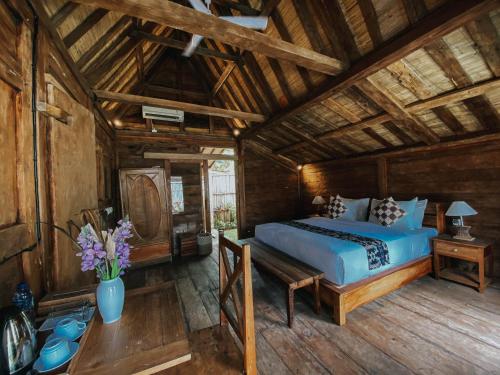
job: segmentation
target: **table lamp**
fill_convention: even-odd
[[[318,215],[321,214],[321,206],[326,204],[326,202],[324,198],[322,196],[318,195],[316,196],[315,196],[312,202],[312,204],[317,206]]]
[[[472,226],[464,226],[463,216],[469,216],[476,215],[478,211],[476,211],[464,201],[454,201],[448,209],[445,214],[446,216],[459,217],[459,225],[455,225],[457,232],[453,238],[461,240],[469,241],[473,241],[475,238],[471,236],[469,232]]]

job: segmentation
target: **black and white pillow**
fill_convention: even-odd
[[[337,219],[341,217],[348,209],[343,202],[341,197],[338,194],[335,198],[331,197],[330,198],[330,203],[328,207],[328,213],[330,218],[333,219]]]
[[[371,210],[371,214],[376,217],[379,222],[384,226],[389,227],[395,223],[404,216],[406,215],[406,211],[402,209],[392,197],[384,199],[376,206]]]

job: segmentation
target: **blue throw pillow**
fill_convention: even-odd
[[[426,199],[424,200],[418,200],[417,204],[416,205],[413,217],[413,228],[416,229],[421,229],[422,227],[424,217],[427,204],[428,204],[428,200]]]
[[[414,199],[407,201],[396,201],[400,208],[404,210],[406,214],[396,222],[390,226],[391,228],[405,230],[414,229],[414,215],[416,206],[418,199],[414,197]],[[371,212],[372,209],[378,205],[381,201],[376,199],[372,199],[370,210],[369,222],[381,225],[379,221]]]

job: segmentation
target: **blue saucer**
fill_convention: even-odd
[[[35,362],[33,366],[33,369],[40,373],[49,372],[58,368],[62,366],[71,360],[76,354],[79,348],[79,344],[75,342],[69,342],[70,352],[70,354],[67,359],[49,368],[46,368],[44,364],[42,362],[40,358],[38,358]]]
[[[86,326],[79,330],[78,335],[74,337],[70,337],[59,335],[58,334],[54,332],[50,335],[47,337],[46,341],[47,341],[53,338],[62,338],[66,339],[70,341],[75,341],[77,340],[83,335],[87,328],[87,326]]]

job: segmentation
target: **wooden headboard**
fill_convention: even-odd
[[[445,212],[448,206],[448,203],[438,202],[428,202],[425,213],[423,222],[423,226],[432,227],[436,228],[440,234],[445,232],[446,228],[446,221]]]

